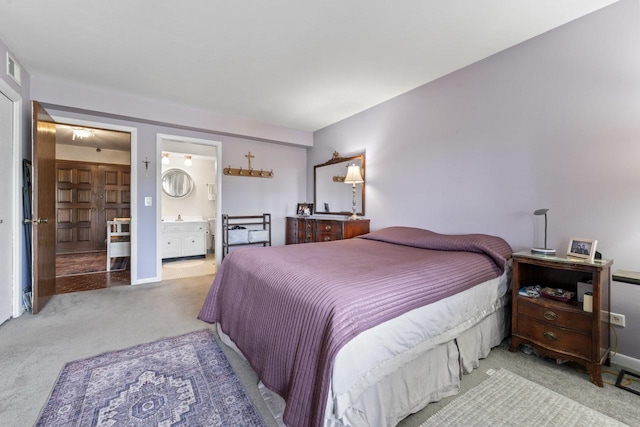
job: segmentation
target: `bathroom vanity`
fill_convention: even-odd
[[[175,220],[170,221],[164,220],[161,224],[162,254],[162,259],[206,255],[207,220],[190,220],[186,219],[181,221]]]

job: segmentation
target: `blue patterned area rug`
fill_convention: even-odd
[[[248,398],[242,386],[211,331],[203,330],[69,363],[65,365],[36,426],[224,426],[235,427],[264,426],[264,422]]]

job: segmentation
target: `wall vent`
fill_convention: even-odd
[[[21,68],[13,56],[7,52],[7,74],[19,85],[21,85]]]

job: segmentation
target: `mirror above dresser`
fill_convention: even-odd
[[[352,214],[353,199],[352,184],[345,183],[348,166],[354,164],[359,166],[363,179],[365,176],[365,156],[362,154],[346,157],[342,157],[336,152],[334,152],[333,158],[322,164],[314,166],[314,213],[319,214],[348,215]],[[363,182],[356,185],[355,202],[357,215],[364,215],[365,209],[365,183]]]

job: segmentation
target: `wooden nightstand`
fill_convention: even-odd
[[[510,350],[515,352],[520,344],[526,343],[532,346],[542,354],[552,358],[575,361],[585,366],[595,384],[602,387],[601,365],[609,362],[610,340],[610,323],[608,314],[610,310],[610,268],[614,261],[608,260],[583,261],[566,258],[535,255],[525,251],[513,254],[512,297],[512,338]],[[535,298],[519,295],[520,287],[538,285],[542,287],[559,288],[576,293],[573,299],[568,302],[564,302],[546,298]],[[583,303],[577,301],[577,283],[587,283],[592,282],[593,305],[592,312],[583,311]]]

